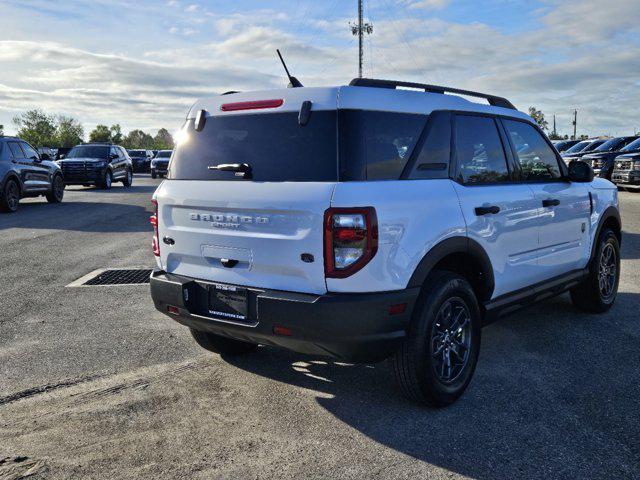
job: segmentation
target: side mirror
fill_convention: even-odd
[[[58,154],[58,159],[60,159],[60,160],[65,158],[65,154],[60,154],[59,156]]]
[[[573,160],[569,165],[569,174],[568,176],[570,181],[580,183],[588,183],[594,180],[594,172],[591,166],[585,162],[580,160]]]
[[[51,156],[50,155],[46,153],[42,153],[41,155],[40,153],[40,160],[48,161],[51,160]]]
[[[113,154],[113,153],[109,155],[109,159],[112,160],[116,159],[117,157],[118,159],[118,155],[117,154]]]

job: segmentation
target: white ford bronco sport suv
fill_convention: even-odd
[[[329,88],[300,88],[227,94],[197,102],[189,111],[180,142],[172,156],[167,178],[154,193],[154,250],[158,267],[151,276],[151,294],[157,309],[190,328],[195,340],[206,349],[226,355],[249,353],[259,344],[285,347],[297,352],[356,362],[370,362],[390,358],[403,394],[416,401],[437,406],[453,403],[469,384],[477,362],[482,326],[505,313],[569,290],[575,306],[590,312],[605,312],[615,301],[620,273],[621,224],[616,187],[605,179],[594,179],[590,166],[577,160],[568,167],[533,120],[503,98],[437,86],[357,78],[348,86]],[[467,100],[469,96],[481,98],[488,106]]]

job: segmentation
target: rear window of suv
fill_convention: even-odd
[[[307,126],[299,126],[298,112],[216,116],[208,117],[203,132],[194,132],[192,119],[186,124],[188,138],[176,147],[170,168],[169,179],[188,180],[214,180],[243,181],[242,177],[228,171],[210,170],[210,165],[247,163],[252,167],[253,181],[290,181],[303,182],[380,180],[399,179],[427,120],[427,115],[355,110],[313,111]]]

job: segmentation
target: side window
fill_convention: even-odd
[[[115,155],[116,157],[117,158],[121,156],[121,155],[117,148],[113,147],[110,147],[109,155]]]
[[[125,150],[121,147],[118,147],[119,152],[120,156],[121,157],[126,159],[127,158],[127,154]]]
[[[509,120],[503,120],[503,123],[510,137],[512,143],[515,150],[516,158],[520,166],[524,180],[534,181],[545,180],[551,180],[561,178],[561,173],[556,155],[538,131],[531,125],[524,122]]]
[[[457,115],[455,123],[455,142],[458,167],[458,175],[464,184],[478,184],[502,182],[508,182],[510,178],[503,146],[494,119],[487,117],[464,115]]]
[[[39,154],[30,145],[25,142],[20,142],[20,146],[21,146],[24,153],[25,158],[31,159],[35,158],[35,159],[39,158]]]
[[[11,154],[11,156],[15,159],[19,159],[24,158],[24,154],[21,149],[18,143],[16,142],[8,142],[9,150]]]
[[[342,181],[363,180],[398,180],[404,169],[417,141],[423,130],[427,119],[426,115],[392,112],[357,110],[340,110],[338,120],[339,131],[340,163],[340,177]]]
[[[410,171],[409,179],[436,179],[449,177],[450,146],[451,142],[451,114],[448,112],[433,112],[429,119],[425,138],[420,151],[417,156],[411,172]]]

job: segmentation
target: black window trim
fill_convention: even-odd
[[[426,122],[414,145],[412,150],[398,180],[443,180],[441,179],[412,178],[412,174],[416,163],[418,159],[435,121],[433,113],[445,113],[449,115],[449,121],[451,122],[450,151],[448,166],[449,177],[451,178],[451,169],[452,163],[451,150],[453,142],[453,115],[450,110],[442,109],[438,109],[430,112],[427,116]]]

